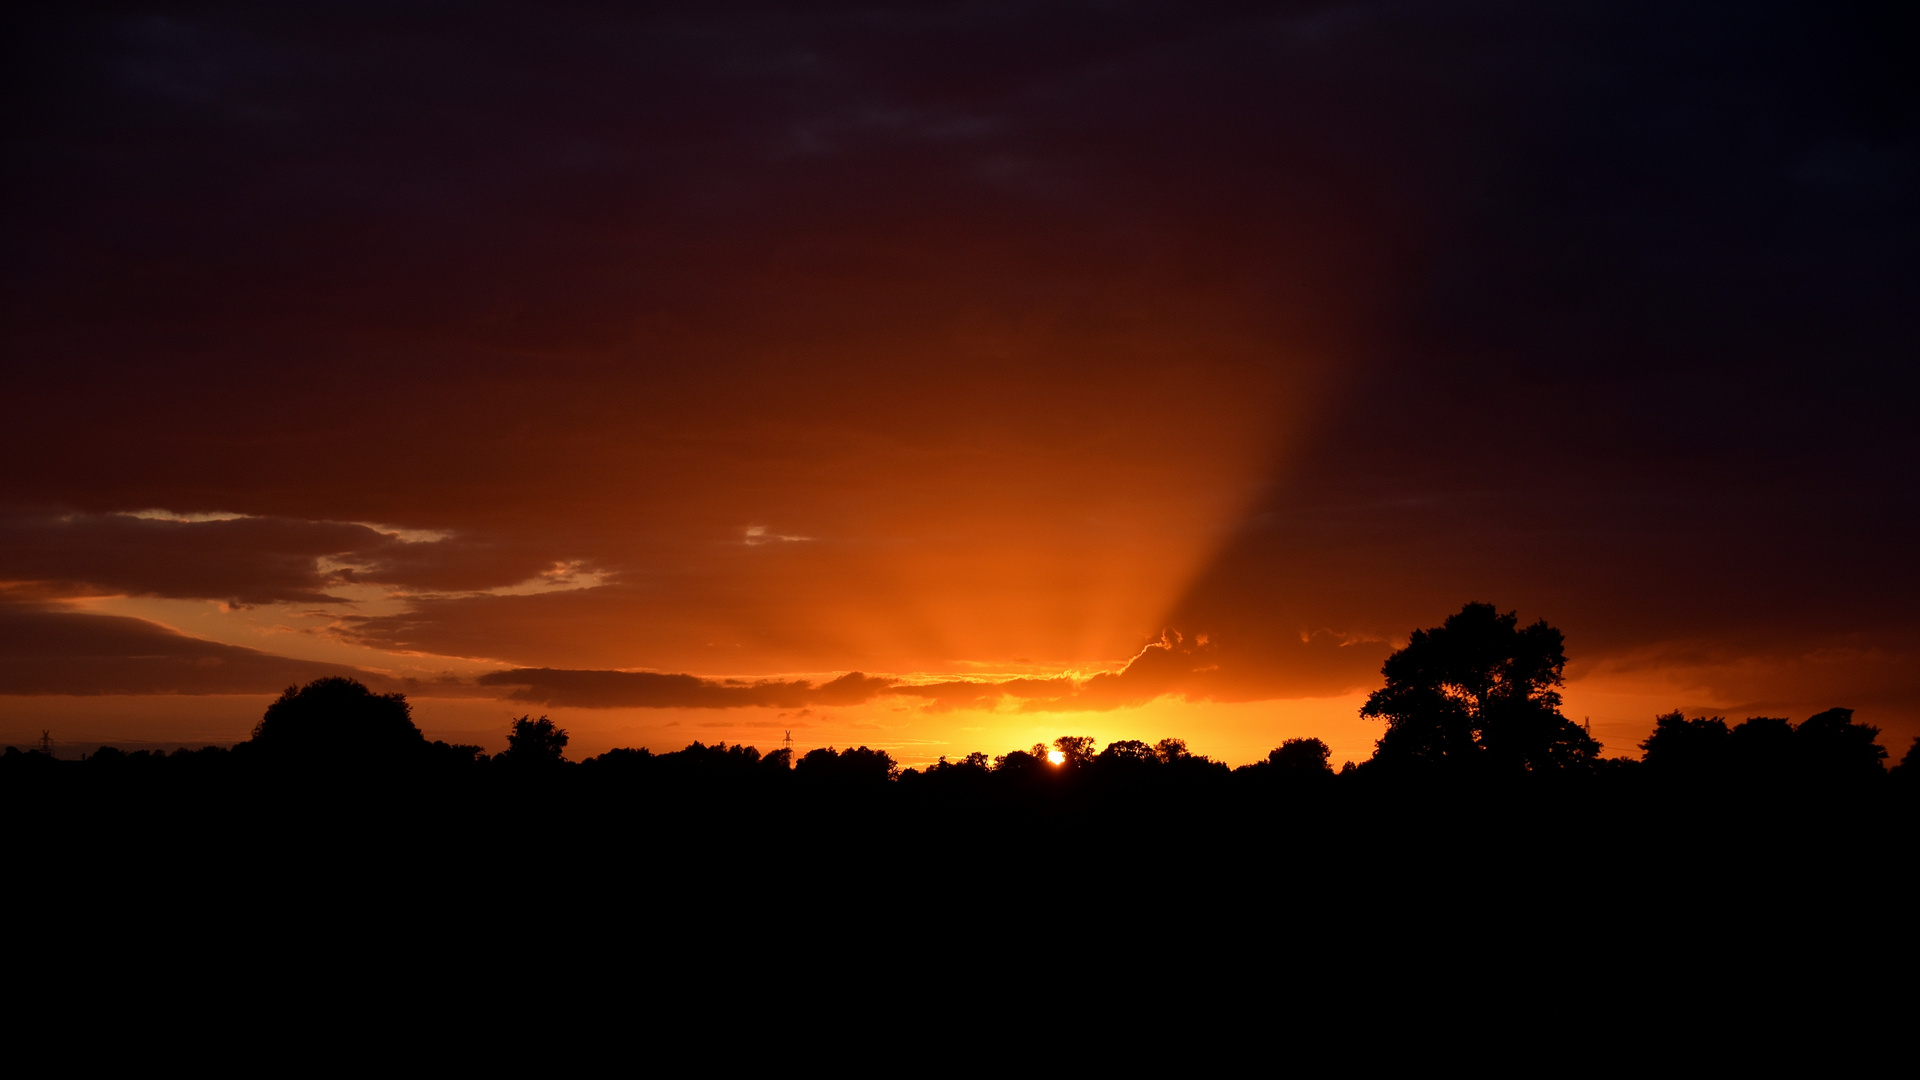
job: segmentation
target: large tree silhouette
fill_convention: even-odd
[[[1278,773],[1296,777],[1331,777],[1333,773],[1330,766],[1331,750],[1320,738],[1290,738],[1283,741],[1282,745],[1270,751],[1265,763]]]
[[[500,755],[502,760],[518,765],[553,765],[564,762],[564,751],[569,739],[569,733],[558,727],[545,715],[535,720],[528,714],[514,720],[507,737],[508,749]]]
[[[1677,710],[1657,717],[1654,730],[1640,745],[1645,765],[1659,774],[1670,774],[1695,779],[1727,772],[1733,752],[1732,733],[1723,717],[1688,719]]]
[[[412,721],[410,706],[402,693],[377,694],[350,677],[324,677],[300,687],[290,687],[268,707],[247,744],[251,751],[282,760],[297,760],[311,763],[386,762],[419,759],[429,750],[427,741]]]
[[[1559,712],[1565,659],[1563,634],[1542,620],[1521,629],[1514,613],[1499,614],[1492,605],[1471,602],[1437,628],[1414,631],[1407,646],[1391,655],[1381,668],[1387,684],[1370,696],[1360,714],[1387,721],[1387,730],[1378,743],[1375,760],[1395,764],[1430,763],[1473,764],[1509,770],[1558,770],[1586,765],[1598,755],[1599,744]]]
[[[1874,726],[1853,722],[1853,709],[1835,707],[1810,717],[1795,728],[1795,742],[1803,767],[1812,778],[1832,782],[1877,780],[1884,775],[1887,751],[1876,743],[1880,730]]]

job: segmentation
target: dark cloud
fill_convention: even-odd
[[[1082,681],[1067,678],[994,681],[955,680],[931,683],[895,685],[895,694],[932,699],[940,707],[990,708],[1011,697],[1022,711],[1101,711],[1142,705],[1166,695],[1193,701],[1227,702],[1337,695],[1375,681],[1389,646],[1374,640],[1347,641],[1327,632],[1276,640],[1215,641],[1207,636],[1170,631],[1148,644],[1119,671],[1096,674]]]
[[[419,591],[482,589],[516,584],[553,569],[555,562],[527,549],[467,537],[414,540],[364,524],[239,516],[222,520],[196,520],[117,513],[24,513],[0,515],[0,579],[50,596],[107,593],[157,597],[213,599],[242,604],[285,602],[322,603],[341,599],[327,590],[361,581]]]
[[[384,688],[383,678],[345,665],[290,659],[255,650],[196,639],[140,619],[64,611],[19,604],[0,604],[0,694],[28,695],[181,694],[267,694],[323,676],[344,675]]]
[[[764,707],[797,708],[810,705],[856,705],[889,691],[890,681],[853,672],[819,684],[801,680],[737,680],[705,679],[685,674],[581,670],[539,669],[513,669],[481,675],[476,681],[479,686],[512,688],[506,696],[511,700],[585,708],[709,708]]]
[[[242,603],[321,602],[333,599],[325,590],[330,578],[320,570],[320,559],[382,544],[386,538],[361,525],[248,518],[195,522],[146,519],[119,514],[65,514],[0,517],[0,579],[40,583],[45,587],[73,592],[102,591],[148,596],[223,599]]]
[[[706,679],[687,674],[524,668],[484,674],[474,681],[478,686],[511,688],[508,698],[551,705],[596,708],[713,708],[857,705],[888,695],[927,700],[940,709],[992,709],[1011,698],[1022,711],[1106,710],[1143,704],[1167,695],[1195,701],[1243,701],[1285,696],[1342,693],[1376,673],[1387,648],[1380,642],[1344,643],[1324,633],[1280,647],[1228,649],[1210,641],[1170,632],[1143,648],[1122,670],[1077,680],[1068,677],[907,682],[853,672],[820,684],[799,680]]]

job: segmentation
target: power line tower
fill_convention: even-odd
[[[793,743],[790,729],[786,729],[784,734],[783,745],[787,755],[789,768],[793,765],[792,757]]]
[[[53,745],[50,736],[50,730],[44,728],[40,740],[40,751],[49,757],[53,757]]]

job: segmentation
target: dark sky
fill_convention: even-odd
[[[608,673],[652,672],[809,686],[853,669],[901,680],[1007,682],[1008,701],[1101,709],[1165,693],[1221,702],[1346,694],[1369,687],[1390,644],[1476,599],[1564,628],[1577,679],[1669,685],[1675,708],[1800,712],[1846,703],[1894,732],[1920,733],[1915,551],[1916,43],[1912,7],[1889,4],[1184,4],[720,5],[13,5],[6,13],[0,357],[7,461],[0,501],[0,695],[268,692],[303,674],[343,669],[457,695],[518,686],[521,701],[648,705],[665,684]],[[878,681],[809,693],[919,702]],[[1164,640],[1118,682],[1072,682]]]

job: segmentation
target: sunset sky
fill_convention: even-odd
[[[1920,728],[1914,361],[1920,356],[1919,98],[1909,9],[1841,4],[1195,3],[31,5],[5,12],[0,315],[0,743],[194,745],[241,740],[281,688],[328,673],[407,693],[428,736],[501,747],[510,716],[549,714],[574,734],[570,755],[711,741],[882,747],[906,764],[1074,735],[1165,738],[1238,765],[1292,736],[1320,735],[1340,760],[1366,758],[1381,726],[1355,715],[1389,650],[1473,600],[1557,625],[1568,638],[1567,709],[1616,754],[1636,754],[1657,713],[1793,717],[1848,705],[1897,759]]]

